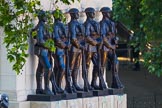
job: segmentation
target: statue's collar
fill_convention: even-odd
[[[87,18],[88,21],[94,21],[94,19],[92,18]]]

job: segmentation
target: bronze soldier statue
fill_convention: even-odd
[[[108,51],[108,58],[110,59],[112,71],[112,83],[111,87],[114,88],[122,88],[124,87],[121,82],[118,75],[118,70],[119,62],[117,58],[117,56],[115,52],[116,47],[115,49],[116,45],[117,46],[118,37],[116,37],[116,32],[115,21],[114,23],[111,19],[111,9],[108,7],[102,7],[100,11],[102,12],[103,16],[103,18],[101,22],[101,27],[103,30],[101,33],[105,39],[104,38],[105,42],[104,42],[106,47],[110,49],[106,50]],[[105,57],[106,60],[106,55],[104,55]],[[108,45],[105,44],[109,43],[108,44]],[[105,66],[105,61],[104,64]]]
[[[95,9],[90,7],[88,8],[86,8],[85,11],[87,18],[84,24],[85,28],[85,35],[87,44],[86,59],[86,64],[87,70],[88,72],[90,65],[92,59],[93,65],[92,79],[91,86],[89,83],[89,90],[98,89],[99,89],[99,87],[96,83],[98,75],[99,70],[98,57],[97,50],[97,46],[99,46],[101,42],[100,36],[99,23],[98,23],[94,20],[95,14]]]
[[[63,77],[65,74],[66,63],[65,50],[69,48],[69,44],[68,46],[67,41],[68,41],[66,28],[65,26],[61,20],[61,18],[58,18],[54,16],[53,34],[53,38],[56,46],[56,50],[55,54],[53,54],[54,59],[55,63],[54,65],[54,69],[53,69],[56,75],[55,78],[56,76],[56,80],[58,87],[58,91],[56,92],[63,93],[64,90],[61,87],[61,85]],[[54,15],[56,11],[54,11],[53,14]]]
[[[40,10],[38,16],[39,21],[37,25],[32,31],[37,30],[37,34],[36,39],[37,42],[35,46],[35,53],[38,57],[39,58],[39,62],[36,73],[36,81],[37,83],[36,94],[42,94],[53,95],[53,93],[50,89],[49,86],[49,82],[51,78],[52,70],[50,69],[52,69],[49,59],[49,53],[48,48],[46,48],[44,44],[49,37],[49,35],[46,29],[45,28],[46,16],[44,11],[42,10]],[[44,89],[43,91],[42,84],[42,78],[44,74]]]
[[[79,15],[79,10],[75,8],[73,8],[69,10],[70,16],[71,16],[71,20],[68,24],[69,34],[70,41],[71,43],[70,58],[70,70],[72,74],[72,78],[73,86],[74,91],[80,91],[84,90],[80,87],[79,86],[77,82],[77,79],[80,65],[81,57],[81,49],[85,48],[81,45],[81,42],[83,38],[83,30],[81,25],[78,21]]]
[[[110,40],[111,36],[110,37],[111,33],[111,28],[110,30],[111,26],[111,23],[110,25],[111,21],[109,19],[109,12],[108,14],[109,10],[106,8],[104,7],[99,10],[102,12],[103,17],[101,21],[100,22],[100,30],[101,36],[103,40],[103,44],[101,50],[101,62],[102,76],[104,73],[104,69],[106,68],[106,64],[108,53],[110,50],[115,49],[115,46],[111,44]]]

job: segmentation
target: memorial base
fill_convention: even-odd
[[[93,92],[91,91],[87,92],[78,92],[77,94],[78,98],[84,98],[89,97],[93,97]]]
[[[110,88],[108,89],[109,95],[117,95],[115,94],[121,95],[125,92],[124,91],[123,89],[114,89]]]
[[[91,97],[72,99],[68,100],[52,101],[32,101],[16,102],[10,101],[9,104],[10,102],[9,108],[127,108],[127,98],[126,94],[122,94],[124,95],[115,95],[99,96]]]
[[[106,90],[94,90],[93,92],[93,96],[105,96],[109,94],[108,89],[104,89]]]
[[[76,99],[77,97],[77,93],[65,93],[67,94],[63,94],[62,97],[63,100]]]
[[[62,99],[62,95],[58,94],[59,95],[48,95],[39,94],[35,95],[28,95],[27,100],[30,101],[58,101]]]
[[[94,90],[93,92],[93,96],[101,96],[114,95],[119,95],[123,94],[123,89],[119,89],[107,88],[109,89],[101,90]]]

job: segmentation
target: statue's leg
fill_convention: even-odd
[[[82,91],[84,90],[80,87],[79,86],[77,83],[77,79],[79,71],[80,64],[81,60],[81,54],[79,51],[78,54],[76,56],[75,62],[75,66],[72,72],[72,77],[74,89],[76,89],[76,91]]]
[[[124,87],[119,78],[118,71],[117,70],[119,69],[116,69],[116,64],[117,66],[119,62],[115,53],[111,56],[112,58],[111,57],[112,69],[112,83],[111,87],[114,88],[124,88]]]
[[[106,89],[107,88],[105,82],[104,77],[104,73],[106,66],[107,56],[107,52],[105,51],[101,51],[101,75],[103,75],[98,77],[103,77],[98,79],[100,79],[99,84],[100,88],[102,89]]]
[[[42,78],[44,73],[43,72],[43,67],[40,61],[39,60],[38,65],[36,72],[36,84],[37,82],[36,94],[43,94],[42,82]]]
[[[58,84],[58,78],[59,74],[58,76],[60,70],[59,69],[59,65],[58,58],[56,54],[53,54],[54,62],[54,66],[53,70],[55,77],[57,86]]]
[[[93,65],[92,78],[91,86],[95,89],[98,90],[99,88],[99,86],[97,84],[97,80],[99,68],[98,61],[99,63],[98,58],[98,57],[97,53],[92,53],[92,59]]]
[[[82,51],[82,55],[81,53],[82,57],[82,77],[84,81],[84,89],[83,90],[87,92],[89,91],[89,86],[88,83],[89,85],[88,80],[88,72],[86,66],[86,60],[85,56],[86,58],[85,54],[86,55],[83,49]]]
[[[59,70],[60,70],[57,77],[58,77],[58,81],[57,79],[59,89],[62,91],[63,91],[61,87],[62,80],[65,74],[65,66],[64,59],[64,55],[59,55],[57,56],[59,65]]]
[[[50,80],[52,85],[52,92],[55,94],[57,94],[56,85],[55,86],[56,83],[55,76],[53,72],[54,71],[52,71]],[[52,67],[53,65],[53,63],[52,54],[49,54],[49,60]]]
[[[68,93],[72,93],[75,92],[74,88],[71,86],[73,86],[72,82],[73,84],[72,79],[72,71],[74,68],[75,64],[75,60],[77,56],[77,53],[75,52],[71,52],[69,58],[70,56],[70,60],[68,61],[70,61],[69,66],[70,67],[68,71],[67,69],[66,76],[66,87],[65,88]]]
[[[88,74],[87,72],[87,79],[88,77],[89,69],[92,57],[93,53],[91,52],[86,52],[86,66]],[[93,90],[94,89],[89,83],[89,81],[87,82],[89,90]]]
[[[44,93],[48,95],[53,95],[53,92],[50,90],[49,85],[50,80],[52,71],[51,70],[51,66],[48,56],[46,54],[42,54],[40,57],[40,61],[43,66],[45,72],[44,75],[44,87],[45,85],[44,89]]]
[[[116,55],[115,54],[116,58],[115,56],[116,61],[115,59],[115,65],[116,69],[117,79],[119,83],[120,87],[119,85],[119,88],[124,88],[124,86],[121,81],[119,77],[119,61]]]
[[[58,87],[57,83],[56,82],[56,78],[55,71],[58,71],[53,69],[52,72],[50,80],[51,80],[52,86],[52,90],[54,94],[61,93],[65,92],[64,91]],[[52,57],[51,55],[50,58],[51,56],[50,60],[51,66],[53,64]]]

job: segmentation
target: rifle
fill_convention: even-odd
[[[66,88],[64,89],[66,89],[68,93],[73,93],[72,86],[71,72],[69,64],[70,63],[69,54],[69,49],[68,48],[66,49],[65,50],[66,55],[65,53],[66,57]],[[70,45],[70,37],[67,37],[68,39],[67,45]]]
[[[88,77],[87,79],[88,74],[87,70],[86,65],[85,52],[83,48],[82,51],[82,75],[84,82],[84,91],[88,91],[87,92],[89,91],[88,86],[89,86],[88,81]],[[85,47],[85,46],[84,45],[84,47]]]
[[[102,89],[102,90],[106,88],[106,87],[104,80],[103,75],[104,71],[103,73],[104,70],[102,66],[101,68],[101,54],[100,50],[103,44],[103,39],[100,44],[100,45],[97,46],[98,60],[98,69],[99,83],[100,89]],[[103,38],[102,36],[101,38]]]

